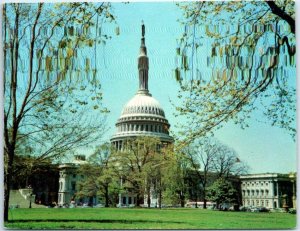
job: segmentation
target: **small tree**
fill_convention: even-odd
[[[220,177],[227,178],[247,172],[248,166],[239,159],[237,153],[232,149],[221,143],[217,140],[212,138],[205,138],[201,139],[197,139],[191,144],[184,149],[185,156],[190,165],[190,169],[197,178],[193,177],[190,178],[191,182],[190,182],[193,186],[199,182],[201,187],[194,187],[199,189],[199,193],[195,193],[199,196],[201,191],[204,203],[203,207],[206,208],[207,196],[206,197],[207,188],[215,179]]]
[[[134,139],[124,141],[123,149],[118,151],[117,150],[113,151],[110,166],[123,182],[125,182],[123,185],[123,189],[133,192],[137,194],[137,207],[141,204],[146,188],[148,191],[152,180],[152,176],[155,174],[149,169],[157,163],[155,160],[159,154],[159,147],[161,143],[159,139],[151,137],[139,137]]]
[[[213,165],[214,159],[218,152],[219,152],[219,148],[213,140],[205,139],[201,140],[197,140],[189,146],[184,149],[184,152],[190,164],[191,170],[197,175],[200,182],[203,195],[203,199],[204,203],[203,208],[206,209],[206,200],[207,202],[206,193],[206,188],[208,184],[210,175],[213,171]]]
[[[224,203],[234,203],[238,202],[238,190],[235,189],[232,184],[228,179],[220,178],[219,178],[209,187],[207,189],[207,195],[208,199],[214,202],[216,202],[217,206],[218,209],[220,205]]]
[[[87,164],[81,166],[78,170],[81,174],[85,176],[84,180],[79,183],[78,192],[75,194],[80,198],[86,196],[101,196],[105,201],[105,207],[109,207],[109,204],[114,204],[114,200],[115,196],[118,191],[115,184],[118,180],[117,176],[116,176],[111,168],[109,168],[110,154],[110,144],[104,144],[99,147],[96,150],[89,158]]]

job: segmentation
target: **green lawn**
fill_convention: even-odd
[[[239,212],[227,212],[198,209],[123,209],[113,208],[86,208],[64,209],[38,209],[20,209],[11,209],[9,215],[10,222],[4,224],[6,228],[26,229],[292,229],[296,227],[296,215],[285,213],[261,213]]]

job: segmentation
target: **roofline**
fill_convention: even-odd
[[[268,178],[291,178],[296,176],[296,174],[294,173],[259,173],[257,174],[252,174],[242,175],[238,177],[241,179],[251,179]]]

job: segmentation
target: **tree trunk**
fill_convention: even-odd
[[[203,205],[203,209],[206,209],[207,207],[206,193],[206,185],[204,185],[203,190],[203,203],[204,201]]]
[[[198,195],[196,191],[196,201],[195,208],[198,208],[198,204],[197,203],[198,199]]]
[[[184,202],[185,196],[184,198],[184,194],[181,190],[180,195],[180,199],[181,207],[184,207]]]
[[[162,202],[162,193],[160,189],[159,191],[159,207],[161,210]]]
[[[9,152],[11,153],[6,153],[6,154],[8,158],[7,168],[5,172],[4,181],[4,221],[6,222],[8,221],[9,205],[10,192],[12,176],[13,168],[13,163],[14,149],[9,149]]]
[[[108,185],[105,185],[105,207],[109,207],[109,196],[108,189]]]
[[[4,221],[7,222],[8,220],[9,205],[10,191],[10,187],[11,175],[8,170],[5,176],[4,185]]]
[[[147,203],[149,209],[150,207],[151,202],[150,197],[150,188],[148,185],[147,190]]]
[[[137,193],[137,198],[136,203],[137,207],[140,206],[140,195],[141,194]]]
[[[203,209],[206,209],[207,207],[207,202],[205,192],[204,194],[204,200],[203,198],[204,204],[203,205]]]

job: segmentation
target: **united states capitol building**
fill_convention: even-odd
[[[116,132],[110,140],[111,143],[117,150],[122,151],[126,141],[140,137],[148,136],[158,138],[161,142],[162,146],[170,144],[174,142],[174,140],[169,134],[170,125],[168,121],[165,117],[165,113],[159,102],[153,97],[149,90],[149,86],[148,82],[149,78],[148,74],[149,70],[149,60],[147,54],[147,49],[145,43],[145,26],[142,24],[142,35],[140,48],[138,58],[138,79],[137,83],[138,89],[135,95],[126,104],[123,108],[121,115],[116,124]],[[79,176],[74,172],[79,163],[77,159],[76,164],[65,164],[60,166],[60,174],[58,200],[58,204],[61,205],[68,203],[75,198],[75,190],[77,181],[84,178],[84,176]],[[126,193],[120,193],[118,206],[123,206],[134,205],[136,202],[136,195],[127,191]],[[83,197],[82,202],[90,202],[94,203],[99,202],[97,198],[88,199]],[[151,196],[151,204],[158,204],[157,198]],[[120,186],[123,184],[122,179],[120,179]]]
[[[158,138],[164,146],[174,142],[174,140],[169,134],[170,125],[160,104],[151,94],[149,88],[149,78],[148,74],[149,68],[149,60],[147,54],[147,50],[145,42],[145,28],[142,24],[142,35],[140,48],[138,58],[138,88],[136,94],[126,103],[121,112],[121,115],[116,123],[116,133],[111,137],[110,142],[117,150],[122,151],[127,139],[132,139],[143,136],[149,136]],[[291,208],[296,208],[296,174],[261,173],[263,174],[251,174],[238,177],[239,181],[241,198],[240,204],[244,206],[260,206],[272,209],[288,207]],[[80,163],[85,163],[84,158],[73,164],[65,164],[60,166],[60,172],[58,198],[58,205],[70,204],[70,200],[75,200],[76,188],[77,181],[84,178],[84,176],[78,176],[75,172]],[[136,203],[136,194],[128,192],[123,192],[119,194],[118,207],[133,205]],[[99,198],[94,197],[92,198],[85,198],[81,200],[85,202],[98,203]],[[151,196],[151,203],[157,203],[157,198]],[[122,178],[119,183],[122,185]]]

